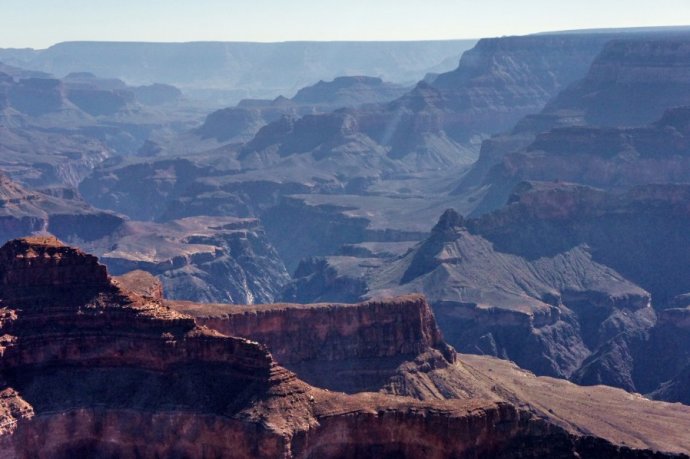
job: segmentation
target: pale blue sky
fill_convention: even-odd
[[[46,47],[57,42],[71,40],[148,41],[186,41],[209,40],[238,41],[342,40],[401,40],[474,38],[567,29],[690,24],[690,0],[434,0],[0,0],[0,47]]]

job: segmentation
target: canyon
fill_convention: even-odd
[[[688,457],[690,416],[690,239],[690,98],[690,36],[687,28],[544,33],[464,42],[223,44],[64,43],[45,50],[0,50],[0,174],[0,252],[0,457],[468,457],[645,458]],[[181,59],[194,66],[169,68]]]
[[[690,204],[687,185],[644,185],[621,195],[573,183],[524,183],[515,191],[507,207],[467,220],[451,209],[444,213],[428,238],[402,253],[377,255],[369,250],[305,261],[296,272],[296,278],[286,289],[286,294],[303,302],[337,300],[356,301],[360,299],[422,291],[433,305],[439,324],[450,344],[462,351],[504,357],[540,374],[569,378],[581,383],[604,384],[650,393],[683,374],[688,363],[682,344],[673,344],[674,352],[667,352],[672,343],[683,343],[687,338],[682,320],[676,321],[669,317],[682,318],[686,308],[688,241],[684,241]]]
[[[690,408],[643,400],[614,389],[567,388],[577,397],[600,399],[610,408],[623,402],[628,415],[637,409],[649,416],[636,418],[637,434],[631,437],[624,419],[619,426],[594,421],[585,435],[576,403],[563,400],[551,417],[540,417],[537,411],[498,395],[498,387],[483,385],[476,368],[482,368],[480,357],[454,370],[468,372],[467,390],[486,390],[486,397],[450,397],[446,400],[422,400],[379,392],[345,394],[312,387],[276,362],[266,346],[240,337],[230,337],[196,323],[193,317],[169,308],[156,292],[155,281],[149,274],[132,274],[121,280],[110,277],[94,257],[64,245],[51,236],[12,240],[0,248],[0,291],[3,303],[1,372],[3,389],[1,445],[4,457],[72,457],[76,455],[116,455],[122,457],[165,455],[252,457],[374,457],[386,454],[408,457],[562,457],[668,457],[682,457],[689,449],[677,431],[690,417]],[[410,346],[379,348],[382,356],[417,354],[442,343],[429,308],[419,296],[386,303],[340,306],[335,313],[349,308],[372,321],[385,317],[395,305],[415,305],[422,321],[408,323],[408,337],[403,333],[394,338],[395,344],[408,342]],[[303,320],[318,320],[324,306],[268,308],[265,312],[277,318],[295,313]],[[349,348],[346,329],[331,344],[333,348]],[[521,370],[501,363],[495,380]],[[328,360],[349,359],[353,353],[322,354]],[[229,327],[241,327],[249,315],[245,310]],[[523,387],[507,385],[505,390],[519,396]],[[350,332],[370,334],[353,322]],[[544,390],[541,382],[525,396]],[[376,346],[379,335],[364,346]],[[461,365],[454,357],[445,364]],[[312,357],[301,353],[293,361]],[[445,347],[446,357],[456,355]],[[402,371],[413,379],[414,372]]]
[[[198,100],[215,101],[222,100],[235,105],[241,98],[272,98],[293,93],[303,87],[320,80],[329,80],[339,76],[370,75],[398,83],[414,83],[430,72],[438,73],[452,69],[462,52],[472,47],[477,40],[432,41],[397,42],[295,42],[273,43],[205,42],[187,43],[105,42],[63,42],[45,49],[0,49],[0,61],[13,66],[59,75],[85,71],[100,75],[115,77],[136,85],[149,85],[153,83],[164,83],[182,88],[187,95]]]

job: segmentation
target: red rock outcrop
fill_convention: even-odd
[[[265,344],[279,363],[296,372],[306,381],[320,387],[349,392],[380,389],[395,372],[402,362],[420,359],[428,366],[444,366],[455,360],[454,352],[443,340],[430,307],[421,295],[409,295],[392,299],[367,301],[359,304],[313,304],[309,305],[285,304],[246,306],[196,304],[187,302],[167,302],[173,309],[193,315],[198,323],[228,335],[245,337]]]
[[[276,363],[263,345],[245,339],[228,337],[195,324],[193,319],[168,308],[154,296],[126,291],[124,285],[137,285],[136,279],[112,280],[96,258],[64,245],[54,238],[33,238],[12,241],[0,248],[0,297],[2,304],[0,370],[0,458],[135,457],[232,457],[285,458],[348,457],[511,458],[564,457],[620,458],[677,457],[672,454],[653,453],[650,449],[621,447],[607,440],[572,431],[494,396],[478,396],[464,400],[417,401],[412,398],[370,393],[346,395],[313,388]],[[409,341],[411,349],[438,341],[432,323],[421,328],[429,332]],[[663,443],[652,449],[676,451],[677,447]],[[138,292],[156,292],[140,287]]]
[[[0,372],[3,380],[4,429],[7,435],[0,438],[2,457],[72,457],[77,454],[132,456],[175,453],[185,441],[154,442],[155,435],[167,436],[202,418],[208,418],[213,427],[196,434],[202,437],[223,424],[229,432],[244,433],[248,427],[244,422],[233,417],[248,405],[251,398],[304,393],[308,388],[288,372],[276,366],[268,352],[260,345],[243,339],[226,337],[195,325],[193,319],[163,307],[159,301],[124,291],[110,280],[105,269],[96,258],[61,244],[56,238],[35,238],[10,241],[0,249],[0,293],[2,304]],[[243,437],[248,445],[236,444],[236,450],[247,456],[264,441],[276,443],[275,434],[265,433],[255,438]]]

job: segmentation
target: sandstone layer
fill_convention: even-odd
[[[249,306],[237,306],[217,304],[197,304],[185,302],[165,302],[174,309],[192,315],[198,323],[231,336],[241,336],[266,344],[278,362],[298,374],[304,380],[316,386],[350,393],[380,390],[396,372],[402,362],[419,360],[420,365],[446,366],[455,360],[455,353],[443,340],[429,306],[422,296],[411,296],[356,304],[284,304]]]
[[[484,356],[458,355],[443,342],[428,305],[417,295],[356,304],[260,305],[246,307],[227,305],[199,305],[181,302],[167,302],[175,309],[193,314],[197,321],[221,331],[263,340],[279,360],[302,375],[313,376],[312,368],[304,363],[317,363],[322,372],[318,380],[323,387],[350,390],[361,384],[371,367],[366,363],[375,363],[378,371],[376,382],[379,392],[410,397],[426,401],[450,401],[488,399],[500,403],[507,401],[580,438],[583,458],[609,454],[613,458],[645,449],[687,452],[690,444],[684,434],[689,407],[649,401],[640,395],[606,387],[581,387],[563,380],[535,376],[511,363]],[[543,450],[541,455],[558,458],[558,453]],[[395,310],[405,311],[401,318]],[[375,388],[369,379],[369,389]]]
[[[64,245],[52,237],[14,240],[0,248],[0,293],[3,308],[0,374],[2,385],[0,448],[3,457],[152,457],[169,456],[200,457],[432,457],[484,458],[543,457],[679,457],[683,443],[672,443],[663,435],[656,445],[643,442],[630,446],[570,429],[540,417],[524,407],[490,396],[462,400],[416,401],[412,398],[372,393],[346,395],[313,388],[277,364],[264,346],[246,339],[229,337],[195,324],[192,318],[164,306],[155,289],[145,288],[146,279],[112,280],[96,258]],[[429,336],[420,336],[420,345],[438,341],[428,320],[418,324]],[[686,422],[690,414],[677,409],[669,413],[675,421]],[[662,428],[664,424],[654,421],[646,425]],[[125,285],[134,286],[139,293],[127,291]]]

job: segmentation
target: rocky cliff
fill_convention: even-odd
[[[583,123],[592,125],[615,126],[643,125],[658,119],[664,111],[670,107],[690,104],[688,93],[688,78],[690,74],[690,36],[685,33],[663,37],[652,37],[613,41],[607,44],[594,61],[586,77],[558,95],[545,109],[546,113],[570,112],[570,116],[580,117]]]
[[[67,457],[77,454],[153,455],[179,452],[185,441],[167,444],[153,444],[154,433],[146,427],[158,422],[170,423],[174,432],[195,417],[213,419],[233,432],[243,432],[242,422],[230,419],[253,395],[270,391],[272,378],[296,381],[292,376],[275,368],[270,355],[258,345],[240,339],[226,338],[195,326],[193,320],[163,307],[153,299],[129,294],[109,280],[105,269],[95,258],[63,245],[53,238],[35,238],[13,241],[0,248],[1,270],[3,353],[1,368],[5,398],[2,449],[6,457]],[[121,422],[153,434],[133,438],[119,428]],[[214,373],[215,383],[235,390],[216,392],[212,382],[199,377],[199,371]],[[251,445],[236,445],[247,454]],[[272,435],[265,436],[270,444]]]
[[[626,446],[624,432],[593,426],[594,434],[583,435],[565,421],[541,416],[484,390],[485,397],[429,401],[371,393],[348,395],[312,388],[275,363],[265,347],[253,341],[228,337],[195,324],[192,318],[166,307],[156,296],[126,291],[126,285],[138,285],[132,277],[121,282],[110,279],[96,258],[64,245],[52,237],[13,240],[0,248],[0,295],[3,302],[1,375],[2,387],[0,449],[4,457],[59,457],[90,456],[149,457],[177,455],[192,457],[378,457],[382,454],[400,457],[580,457],[681,457],[687,446],[676,432],[690,412],[674,406],[663,419],[655,415],[667,407],[657,404],[645,407],[655,420],[638,423],[645,436]],[[428,313],[416,328],[430,332],[415,341],[423,345],[439,341]],[[660,431],[654,443],[645,437],[651,428]],[[629,401],[632,411],[643,407],[639,401]],[[418,297],[408,299],[422,312]],[[482,383],[474,376],[467,389]],[[143,278],[136,291],[144,293]],[[368,310],[368,304],[354,308]],[[619,400],[615,392],[608,399]]]
[[[482,185],[490,189],[475,213],[485,212],[501,206],[506,202],[511,189],[521,181],[529,180],[542,181],[557,180],[579,183],[611,190],[625,190],[637,185],[652,183],[686,183],[690,178],[687,173],[690,160],[690,110],[686,107],[677,107],[666,110],[661,118],[649,125],[637,128],[563,127],[540,133],[525,147],[496,159],[498,164],[487,170]],[[487,145],[486,155],[491,155]]]
[[[447,94],[453,107],[459,114],[452,138],[463,134],[467,137],[497,133],[511,128],[522,117],[540,111],[549,100],[573,82],[585,75],[595,57],[614,36],[610,34],[546,35],[535,36],[505,37],[480,40],[475,47],[464,54],[457,69],[439,76],[431,84]],[[468,129],[464,123],[469,123],[472,128]]]
[[[674,297],[690,290],[690,286],[685,279],[687,254],[683,227],[687,221],[690,188],[686,185],[647,185],[635,187],[624,193],[610,193],[584,186],[553,183],[532,183],[519,186],[506,207],[476,219],[469,225],[474,232],[487,238],[500,250],[534,259],[563,251],[584,243],[592,250],[594,260],[611,267],[652,294],[656,307],[663,308],[670,306]],[[668,241],[679,241],[672,245]]]
[[[400,162],[403,168],[432,169],[460,163],[467,164],[474,160],[480,139],[508,128],[525,115],[540,110],[559,90],[585,73],[591,61],[611,36],[593,35],[509,37],[482,40],[471,50],[464,54],[456,70],[438,76],[430,83],[422,81],[413,90],[392,102],[323,115],[309,120],[319,133],[317,138],[308,137],[315,129],[299,129],[299,124],[269,142],[265,135],[276,130],[259,131],[255,140],[244,148],[245,155],[251,153],[264,157],[264,161],[274,153],[268,147],[276,146],[282,155],[304,154],[327,155],[329,151],[348,144],[350,152],[358,142],[363,150],[367,144],[366,140],[354,141],[358,136],[372,141],[385,149],[388,157]]]
[[[428,239],[402,254],[379,257],[365,251],[302,262],[297,277],[285,291],[288,296],[299,290],[303,300],[351,297],[359,298],[419,291],[427,294],[446,339],[461,351],[504,357],[538,373],[566,377],[583,384],[606,384],[648,394],[664,385],[678,387],[689,360],[682,343],[687,343],[687,270],[686,231],[689,196],[686,185],[649,185],[637,187],[625,193],[613,193],[580,185],[552,183],[524,183],[516,189],[508,206],[478,218],[464,218],[452,211],[444,213]],[[680,389],[652,395],[674,401],[683,400]]]
[[[95,209],[84,202],[73,189],[50,189],[42,191],[30,191],[5,176],[0,177],[0,242],[27,234],[53,234],[67,241],[75,241],[94,253],[98,254],[113,273],[120,274],[139,268],[161,278],[167,295],[171,298],[201,301],[222,301],[238,303],[270,302],[274,300],[289,277],[285,267],[268,240],[258,220],[227,217],[200,217],[170,221],[164,224],[129,221],[120,215]]]
[[[687,409],[685,405],[653,402],[639,395],[600,385],[595,387],[581,387],[564,380],[537,376],[518,367],[513,363],[485,356],[459,354],[456,364],[426,372],[401,372],[386,390],[395,393],[407,394],[432,399],[478,397],[495,397],[525,407],[542,418],[572,432],[587,432],[589,447],[582,457],[596,457],[607,449],[601,439],[624,447],[607,451],[613,456],[624,453],[627,448],[640,449],[669,442],[677,445],[673,449],[688,454],[684,432],[686,428],[681,413]],[[660,424],[646,422],[654,418],[659,420],[667,415],[677,420]]]
[[[683,110],[670,110],[689,104],[687,85],[689,37],[687,33],[658,33],[617,38],[608,42],[592,63],[585,77],[562,90],[540,112],[526,115],[509,132],[486,141],[482,146],[479,160],[460,181],[456,194],[466,193],[478,186],[491,188],[476,210],[476,215],[502,206],[510,190],[517,182],[510,179],[520,175],[523,180],[547,180],[556,179],[574,181],[607,188],[623,187],[641,183],[683,181],[684,177],[674,177],[677,172],[685,170],[683,148],[684,140],[671,139],[669,135],[684,137],[684,128],[670,120],[683,116]],[[642,169],[646,173],[636,175]]]
[[[265,342],[276,358],[303,377],[318,378],[323,387],[351,391],[363,388],[430,401],[448,400],[488,399],[502,402],[508,400],[571,433],[586,431],[588,435],[575,450],[588,451],[586,456],[635,454],[633,449],[669,449],[680,452],[688,449],[683,431],[687,407],[650,402],[640,396],[605,387],[589,388],[579,387],[562,380],[538,378],[510,363],[486,357],[455,354],[440,338],[431,311],[421,297],[409,296],[354,304],[316,304],[308,305],[286,304],[249,307],[168,302],[174,309],[192,314],[198,322],[220,331],[235,333]],[[663,412],[670,422],[650,423],[640,420],[655,418]],[[321,374],[316,373],[309,362],[319,366]],[[543,450],[540,454],[553,456],[556,452]],[[513,447],[522,452],[526,444]],[[364,445],[370,440],[357,437]]]
[[[62,194],[57,190],[33,191],[27,189],[11,179],[4,173],[0,173],[0,241],[5,241],[28,234],[48,231],[66,239],[75,239],[83,241],[92,241],[109,235],[123,224],[124,220],[121,216],[92,208],[75,193],[71,191]]]
[[[595,259],[590,248],[583,244],[577,244],[536,257],[526,257],[506,250],[472,229],[475,222],[465,220],[453,211],[447,211],[432,231],[431,236],[408,252],[388,259],[375,259],[364,257],[330,257],[320,264],[302,265],[301,275],[287,291],[300,290],[304,296],[310,294],[322,298],[350,291],[350,287],[359,285],[358,294],[368,297],[423,291],[433,305],[438,321],[448,341],[461,351],[485,353],[509,358],[538,373],[567,377],[575,371],[591,351],[626,327],[646,329],[654,319],[654,313],[649,307],[650,295],[614,270]],[[319,281],[328,275],[332,282],[326,285]],[[621,322],[619,316],[628,318]]]
[[[512,364],[487,357],[449,354],[440,359],[439,350],[448,349],[440,339],[430,310],[421,297],[409,296],[354,304],[316,304],[308,305],[286,304],[249,307],[168,302],[174,309],[192,314],[198,322],[220,331],[235,333],[265,341],[276,357],[303,377],[319,376],[304,364],[311,361],[321,369],[320,382],[331,389],[352,390],[363,381],[364,371],[371,379],[376,368],[379,381],[367,389],[426,400],[462,400],[486,398],[500,402],[508,400],[516,405],[526,407],[537,416],[570,432],[589,432],[575,450],[587,452],[587,456],[635,454],[633,449],[670,448],[676,451],[686,451],[688,447],[683,431],[687,407],[651,402],[638,395],[632,395],[621,390],[603,387],[591,388],[579,387],[565,381],[536,377]],[[662,414],[670,423],[645,422]],[[515,451],[524,451],[526,444],[514,445]],[[543,450],[540,454],[552,457],[556,452]],[[369,440],[357,437],[357,441],[366,444]]]
[[[144,457],[170,456],[205,457],[378,457],[382,454],[400,457],[577,457],[588,452],[588,457],[677,457],[683,450],[682,442],[669,442],[669,434],[661,434],[655,446],[642,440],[629,447],[603,437],[583,435],[493,397],[431,402],[380,394],[345,395],[312,388],[278,365],[262,345],[242,338],[231,338],[195,324],[192,318],[169,309],[153,296],[140,296],[111,279],[95,258],[62,244],[54,238],[32,238],[12,241],[0,248],[0,295],[3,302],[1,375],[2,387],[0,449],[4,458],[93,456]],[[675,408],[669,415],[677,422],[690,414]],[[644,425],[662,428],[664,424],[651,421]]]
[[[278,362],[300,375],[302,379],[317,386],[350,393],[379,390],[397,371],[401,362],[419,360],[429,366],[445,366],[454,361],[454,351],[443,341],[429,306],[421,296],[411,296],[381,301],[371,301],[360,304],[269,305],[257,306],[200,305],[181,302],[167,302],[173,309],[193,315],[197,322],[231,336],[242,336],[266,344]]]
[[[476,207],[482,194],[459,198],[446,196],[459,175],[475,159],[482,139],[507,127],[528,113],[540,110],[547,101],[569,83],[585,75],[592,59],[613,36],[608,34],[582,34],[484,39],[462,59],[456,69],[421,82],[396,100],[342,109],[327,113],[280,118],[263,127],[251,140],[241,145],[218,145],[217,137],[229,141],[241,133],[233,128],[240,125],[255,127],[263,122],[257,112],[290,111],[295,102],[281,97],[271,102],[269,110],[262,101],[246,100],[237,107],[208,117],[206,126],[199,129],[210,139],[180,142],[179,151],[151,143],[148,151],[153,157],[135,161],[109,161],[81,183],[80,191],[94,205],[123,213],[136,219],[164,221],[202,215],[260,217],[268,235],[289,270],[294,270],[303,257],[335,254],[343,243],[419,241],[430,230],[439,214],[447,207]],[[377,79],[347,78],[308,87],[294,97],[305,103],[337,100],[344,91],[379,88]],[[175,159],[164,157],[175,152]]]

